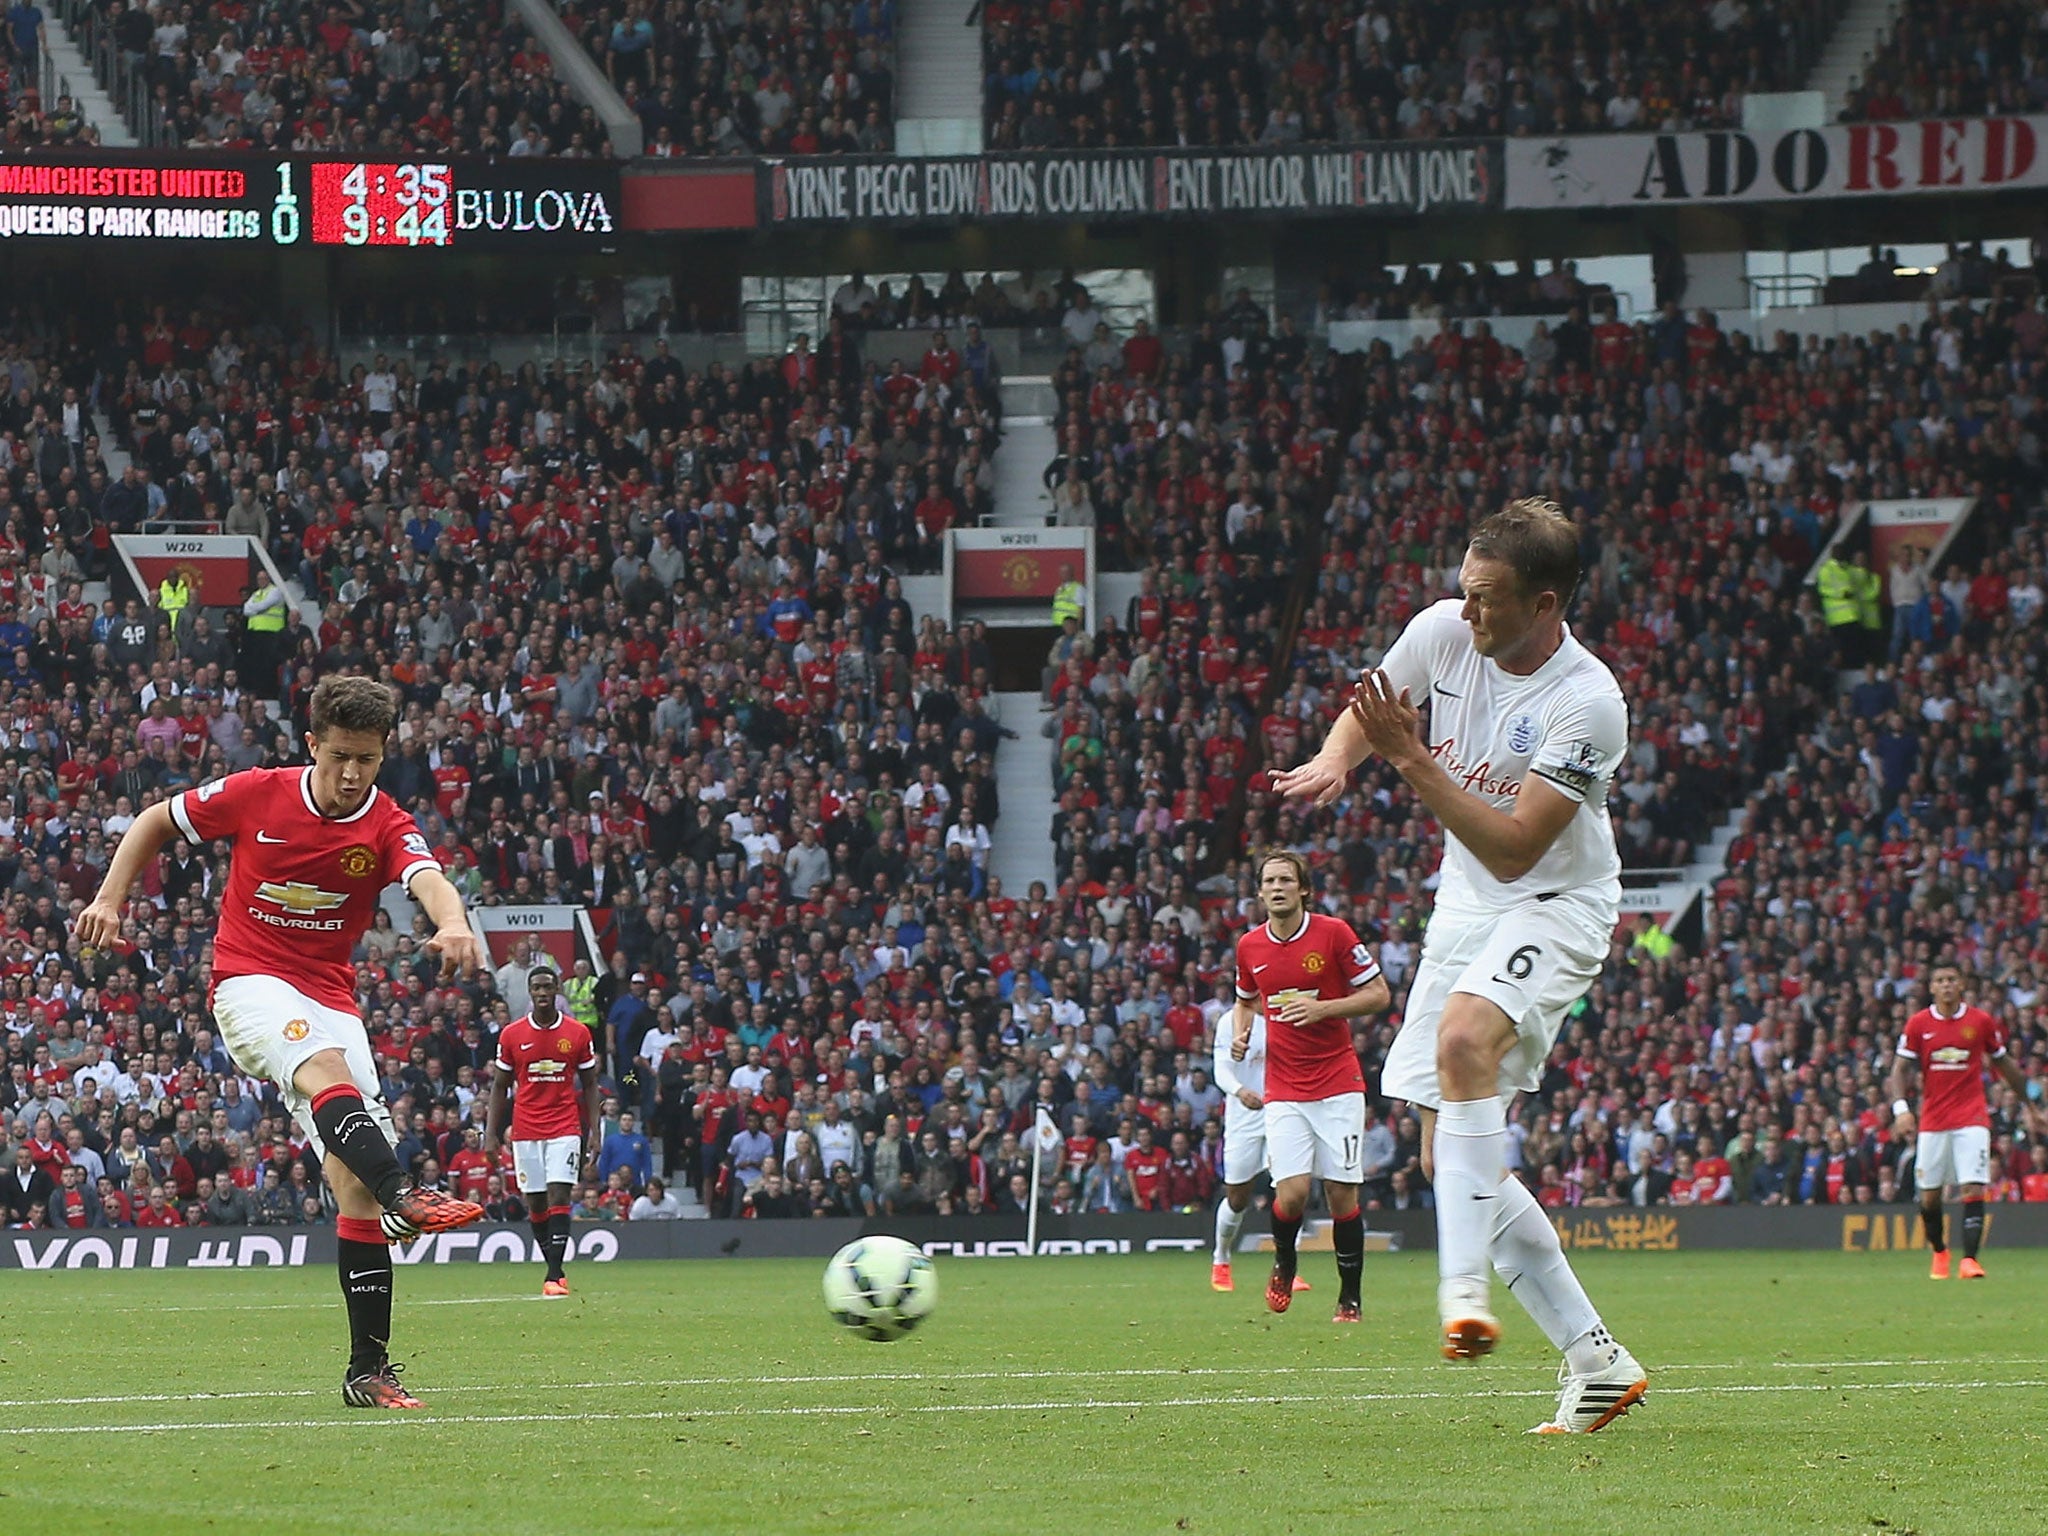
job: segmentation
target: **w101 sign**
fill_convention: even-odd
[[[2048,160],[2043,153],[2048,117],[1992,117],[1843,125],[1754,134],[1737,130],[1507,140],[1505,147],[1506,207],[1520,209],[1758,202],[2026,189],[2048,186]]]

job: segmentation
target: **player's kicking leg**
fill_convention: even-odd
[[[1246,1182],[1226,1184],[1216,1212],[1211,1281],[1212,1289],[1219,1292],[1233,1291],[1232,1258],[1251,1198],[1252,1185]]]
[[[349,1406],[402,1409],[422,1406],[400,1384],[388,1357],[392,1303],[392,1267],[388,1244],[393,1238],[461,1226],[482,1218],[482,1207],[427,1189],[416,1188],[398,1163],[384,1125],[372,1114],[342,1049],[317,1051],[298,1066],[292,1083],[321,1146],[324,1173],[338,1200],[338,1269],[350,1320],[351,1350],[343,1397]]]
[[[1459,991],[1447,997],[1437,1031],[1437,1072],[1443,1097],[1424,1142],[1431,1150],[1439,1234],[1440,1296],[1444,1354],[1464,1360],[1490,1353],[1500,1335],[1491,1307],[1489,1260],[1563,1356],[1561,1401],[1555,1417],[1532,1432],[1581,1433],[1601,1430],[1646,1394],[1647,1375],[1625,1348],[1612,1339],[1568,1263],[1556,1234],[1532,1196],[1504,1167],[1505,1105],[1499,1089],[1501,1066],[1519,1041],[1508,1013],[1487,998]]]

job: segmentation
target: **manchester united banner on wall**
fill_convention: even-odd
[[[1131,150],[941,158],[859,157],[764,161],[758,179],[761,224],[917,223],[980,219],[1067,219],[1202,218],[1233,214],[1291,216],[1379,212],[1404,217],[1499,206],[1499,142],[1444,142],[1268,151]]]
[[[1657,134],[1614,134],[1509,140],[1505,147],[1505,206],[1514,209],[1587,208],[1801,200],[2048,188],[2048,117],[1991,117],[1982,119],[1859,124],[1754,133],[1737,130]]]

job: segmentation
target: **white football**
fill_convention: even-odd
[[[828,1263],[822,1283],[826,1308],[836,1321],[866,1340],[885,1342],[903,1337],[930,1315],[937,1301],[937,1273],[930,1259],[913,1244],[893,1236],[872,1236],[857,1240],[840,1249]]]

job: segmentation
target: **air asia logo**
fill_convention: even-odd
[[[328,912],[343,905],[348,898],[300,881],[266,882],[258,885],[254,894],[257,900],[269,902],[284,909],[284,915],[253,906],[248,909],[251,917],[272,926],[302,931],[326,932],[340,930],[344,920],[340,917],[318,918],[307,914]]]
[[[1457,780],[1466,791],[1494,799],[1518,797],[1522,784],[1520,778],[1494,775],[1490,760],[1472,766],[1457,757],[1455,750],[1455,737],[1448,737],[1431,747],[1431,752],[1453,779]]]
[[[354,845],[340,855],[340,869],[345,876],[354,879],[363,878],[375,872],[378,864],[377,856],[372,849],[363,845]]]
[[[309,1024],[305,1019],[295,1018],[285,1023],[282,1032],[287,1041],[296,1042],[304,1040],[309,1032]]]

